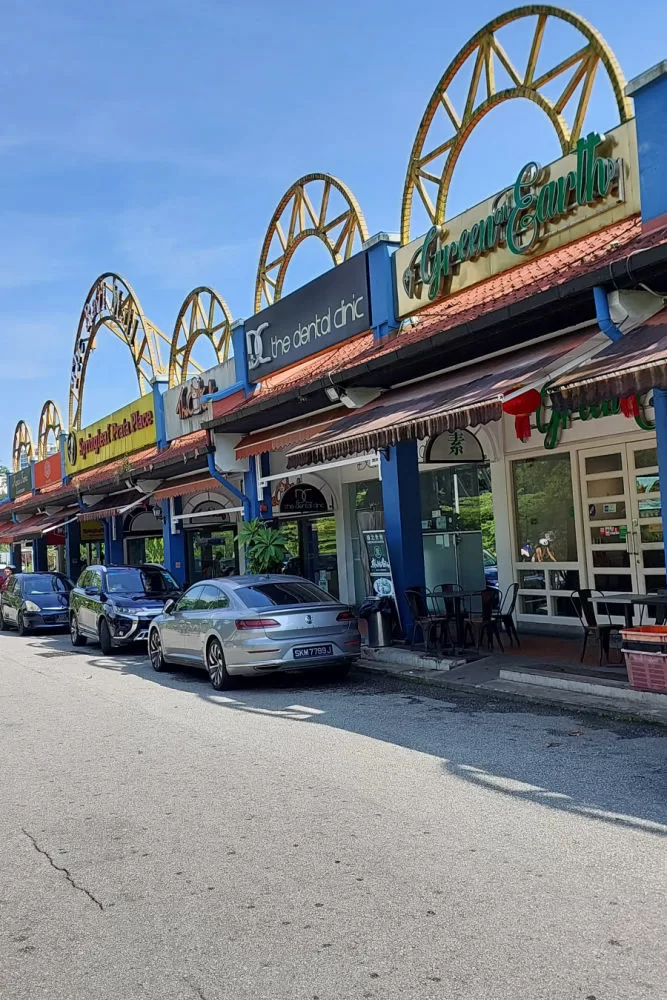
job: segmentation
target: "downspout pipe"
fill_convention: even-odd
[[[601,286],[594,286],[593,291],[597,322],[600,329],[610,340],[615,341],[622,339],[623,334],[613,322],[611,318],[609,308],[606,290]]]
[[[244,507],[244,519],[249,521],[250,517],[251,502],[249,498],[218,472],[215,466],[214,453],[208,452],[208,470],[210,475],[241,502]]]

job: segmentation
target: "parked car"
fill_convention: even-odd
[[[153,563],[136,567],[126,566],[91,566],[85,569],[70,594],[69,613],[70,634],[73,645],[80,646],[91,640],[99,642],[102,652],[107,655],[115,647],[127,645],[147,639],[149,624],[162,610],[167,600],[181,594],[178,584],[165,568]]]
[[[0,629],[5,629],[11,626],[15,627],[20,635],[26,635],[36,629],[66,629],[68,624],[69,595],[73,585],[67,577],[59,573],[43,572],[13,574],[8,580],[6,587],[0,593]]]
[[[339,677],[344,677],[359,652],[361,639],[356,617],[349,608],[309,581],[297,576],[273,574],[229,577],[196,584],[189,588],[178,601],[169,601],[150,625],[148,648],[152,665],[158,672],[170,664],[194,665],[206,670],[215,690],[224,690],[235,676],[251,676],[274,671],[328,667]]]

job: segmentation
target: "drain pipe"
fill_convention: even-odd
[[[213,453],[208,452],[208,470],[210,475],[237,498],[244,505],[244,520],[250,520],[251,503],[250,499],[217,471],[215,465]]]
[[[600,329],[610,340],[615,341],[622,339],[623,335],[611,319],[606,290],[601,286],[594,286],[593,291],[597,322]]]

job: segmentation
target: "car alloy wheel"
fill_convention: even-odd
[[[165,668],[165,662],[162,649],[160,634],[158,628],[153,628],[150,633],[148,646],[149,648],[149,656],[153,669],[159,673]]]
[[[107,655],[111,652],[113,647],[112,644],[111,636],[108,624],[104,618],[102,618],[99,625],[98,630],[99,644],[103,655]]]
[[[23,614],[23,613],[19,611],[17,619],[17,631],[20,636],[25,636],[29,634],[30,630],[26,627]]]
[[[206,663],[211,683],[215,690],[223,690],[231,686],[231,679],[226,668],[223,649],[220,641],[216,638],[212,638],[209,642],[206,655]]]
[[[86,638],[80,634],[77,615],[75,613],[70,616],[70,635],[71,641],[74,646],[82,646],[86,644]]]
[[[8,629],[8,623],[4,617],[2,606],[0,606],[0,631]]]

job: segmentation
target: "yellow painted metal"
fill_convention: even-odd
[[[533,102],[545,112],[554,127],[563,155],[574,149],[581,133],[597,69],[601,66],[609,78],[621,123],[633,117],[631,101],[624,95],[625,79],[613,53],[599,32],[582,17],[554,6],[539,4],[515,8],[490,21],[466,43],[452,61],[435,89],[421,122],[412,149],[404,188],[401,217],[401,243],[409,243],[413,197],[416,191],[433,225],[442,225],[446,217],[447,198],[454,169],[466,139],[485,115],[503,102],[515,98],[524,98]],[[586,43],[582,47],[535,78],[545,31],[550,18],[565,22],[579,31]],[[524,70],[517,69],[510,61],[497,36],[499,30],[512,22],[529,17],[536,20]],[[458,113],[449,92],[453,81],[469,59],[473,61],[472,74],[462,115]],[[563,89],[558,99],[553,101],[545,95],[542,89],[563,74]],[[436,128],[434,119],[438,109],[443,109],[452,127],[444,133],[432,134],[442,127],[442,115]],[[512,85],[498,90],[495,69],[499,65]],[[566,120],[563,113],[577,102],[571,127]],[[425,169],[444,156],[443,166]]]
[[[48,455],[48,445],[49,435],[52,433],[55,439],[56,449],[60,444],[60,436],[63,432],[62,420],[57,404],[51,400],[47,400],[42,409],[39,422],[37,450],[37,459],[40,461],[46,459]]]
[[[21,420],[17,424],[14,433],[12,455],[12,472],[18,472],[21,468],[21,457],[23,453],[29,461],[34,457],[34,448],[31,430],[25,421]]]
[[[255,313],[280,299],[287,269],[296,249],[308,237],[317,236],[327,248],[335,265],[353,255],[357,236],[362,243],[368,238],[367,226],[359,205],[349,188],[338,179],[328,174],[314,173],[303,176],[292,185],[280,201],[270,222],[261,251],[256,281],[255,298]],[[329,205],[333,189],[342,195],[347,205],[344,211],[332,216]],[[318,182],[322,183],[321,193]],[[313,197],[317,190],[317,200]]]
[[[169,387],[181,384],[193,376],[202,372],[203,368],[195,360],[192,355],[195,343],[201,337],[206,337],[212,345],[220,364],[228,358],[231,345],[231,313],[224,299],[214,289],[202,286],[193,290],[186,298],[178,314],[172,339],[169,366]]]
[[[109,272],[100,276],[91,287],[83,307],[75,340],[70,380],[69,407],[69,430],[79,430],[81,425],[83,394],[88,361],[91,353],[94,349],[97,332],[103,325],[129,347],[134,363],[141,395],[151,392],[151,382],[157,377],[167,375],[161,356],[160,341],[171,346],[169,338],[145,316],[139,301],[129,283],[115,273]]]

